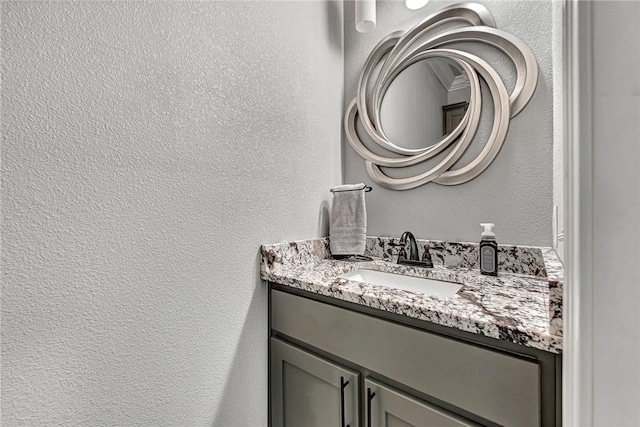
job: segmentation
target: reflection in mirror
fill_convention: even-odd
[[[412,149],[420,149],[437,143],[460,123],[468,106],[471,91],[468,77],[460,67],[452,60],[438,57],[419,61],[403,70],[390,85],[382,101],[381,110],[381,126],[388,139],[400,147]]]

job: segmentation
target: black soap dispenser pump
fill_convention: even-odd
[[[493,229],[494,225],[493,223],[483,223],[479,224],[485,229],[482,233],[479,250],[479,258],[480,272],[485,275],[497,276],[498,266],[498,247]]]

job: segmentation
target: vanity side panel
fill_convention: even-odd
[[[430,333],[279,291],[272,291],[272,327],[279,332],[359,365],[486,419],[503,425],[540,426],[540,376],[538,363],[497,352]]]

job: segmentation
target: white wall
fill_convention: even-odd
[[[593,3],[592,20],[593,131],[594,253],[593,276],[594,280],[593,309],[593,420],[595,426],[640,426],[640,284],[640,250],[638,244],[640,235],[640,3],[624,1],[599,1]]]
[[[331,186],[341,182],[340,127],[343,98],[342,5],[337,2],[2,2],[2,425],[267,425],[267,354],[266,291],[258,276],[258,252],[260,243],[313,237],[327,231],[318,225]]]
[[[498,241],[503,243],[552,246],[553,167],[554,109],[562,107],[561,91],[554,98],[554,72],[561,68],[560,56],[552,53],[562,49],[561,36],[561,23],[554,23],[552,1],[496,1],[482,1],[494,15],[498,28],[513,34],[523,40],[533,51],[539,63],[540,75],[536,92],[527,107],[512,120],[505,144],[493,164],[479,177],[467,184],[451,187],[428,184],[416,189],[401,192],[388,190],[375,185],[373,191],[367,195],[368,211],[368,233],[374,235],[399,235],[407,229],[424,238],[478,241],[481,230],[479,222],[495,222]],[[426,16],[454,1],[432,1],[422,10],[410,11],[399,1],[378,2],[377,26],[375,30],[365,34],[357,33],[354,28],[354,2],[345,2],[345,104],[355,96],[359,73],[368,53],[381,38],[395,30],[408,29]],[[363,182],[372,183],[366,172],[364,160],[355,153],[344,139],[344,178],[346,183]],[[494,65],[511,91],[514,84],[512,65],[505,57],[484,46],[465,45]],[[460,161],[465,164],[481,150],[487,138],[492,120],[491,114],[483,114],[480,130],[472,148]],[[484,109],[491,111],[488,94],[484,91]]]

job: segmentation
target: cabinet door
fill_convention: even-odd
[[[364,396],[366,412],[366,427],[396,427],[429,426],[446,427],[474,426],[478,425],[437,407],[424,402],[370,379],[366,379]]]
[[[279,427],[315,427],[337,426],[344,427],[358,427],[358,397],[359,375],[355,372],[325,360],[315,355],[275,338],[271,338],[271,383],[272,427]]]

